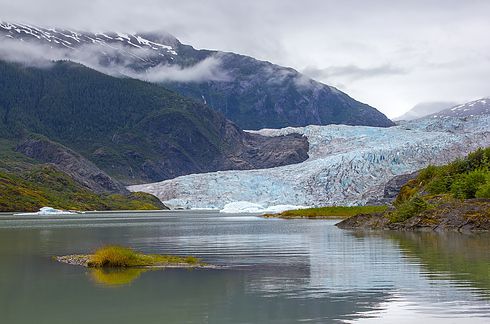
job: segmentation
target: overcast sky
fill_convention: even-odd
[[[490,0],[427,0],[423,1],[363,0],[352,1],[306,0],[137,0],[104,0],[0,0],[0,20],[36,24],[46,27],[55,26],[82,30],[131,32],[161,30],[168,31],[182,41],[195,47],[237,52],[297,69],[320,81],[337,87],[357,99],[376,107],[390,117],[395,117],[420,102],[441,101],[464,102],[490,95]]]

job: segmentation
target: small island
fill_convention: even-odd
[[[210,265],[203,262],[198,258],[191,256],[181,256],[150,254],[144,254],[136,251],[130,248],[119,246],[106,246],[97,250],[92,254],[71,255],[54,257],[56,261],[67,264],[83,266],[89,268],[145,268],[149,269],[168,268],[216,268],[216,266]]]
[[[387,206],[330,206],[326,207],[320,207],[301,209],[294,210],[290,210],[275,214],[266,214],[261,217],[268,218],[295,219],[332,219],[345,218],[353,216],[360,214],[365,214],[380,213],[386,211]]]

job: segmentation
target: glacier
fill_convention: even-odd
[[[223,171],[189,175],[156,183],[130,186],[129,190],[146,192],[155,195],[171,208],[209,208],[222,209],[232,203],[241,202],[241,206],[247,206],[246,202],[257,205],[257,209],[266,209],[271,206],[285,205],[300,206],[359,205],[382,196],[385,183],[395,176],[413,172],[431,164],[443,164],[462,156],[480,147],[490,146],[490,115],[483,115],[460,118],[427,118],[402,123],[396,127],[384,128],[340,125],[291,127],[280,129],[265,129],[252,132],[267,136],[279,136],[297,132],[307,137],[310,144],[309,158],[302,163],[266,169],[239,171]]]
[[[240,201],[238,202],[234,202],[226,204],[220,211],[220,213],[263,213],[261,214],[268,213],[280,213],[289,210],[306,208],[309,206],[285,205],[280,205],[268,206],[266,207],[260,204],[250,202],[246,201]]]

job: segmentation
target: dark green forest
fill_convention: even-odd
[[[192,172],[199,172],[218,168],[216,162],[230,144],[227,140],[225,132],[234,126],[222,116],[205,106],[158,86],[137,80],[111,77],[71,62],[55,62],[48,68],[32,68],[10,63],[0,62],[0,137],[10,140],[19,140],[31,134],[40,134],[81,154],[116,179],[128,184],[161,180]]]

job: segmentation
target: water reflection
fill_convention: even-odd
[[[400,250],[404,252],[408,257],[414,257],[418,259],[425,269],[425,275],[432,280],[456,280],[462,285],[467,284],[479,289],[487,298],[490,297],[490,235],[487,233],[479,233],[470,235],[451,232],[449,233],[415,233],[407,232],[405,233],[390,233],[388,237],[398,243]]]
[[[293,323],[301,321],[317,323],[367,321],[371,319],[386,323],[401,322],[405,319],[426,319],[430,322],[454,320],[459,322],[470,316],[474,322],[487,320],[490,314],[489,289],[489,265],[490,238],[486,235],[467,236],[458,234],[436,235],[432,233],[358,233],[339,230],[333,225],[336,221],[282,221],[219,215],[214,213],[179,213],[169,212],[158,215],[153,214],[123,215],[113,214],[55,219],[0,219],[0,312],[5,323],[83,323],[92,322],[123,323]],[[211,264],[228,265],[227,269],[211,270],[197,269],[193,271],[174,269],[146,272],[133,269],[122,271],[93,270],[52,262],[51,256],[86,252],[105,244],[129,245],[145,253],[194,255]]]
[[[149,270],[142,268],[120,269],[102,269],[98,268],[89,270],[90,278],[96,283],[106,287],[118,287],[128,285],[141,276],[142,272],[143,273]]]

